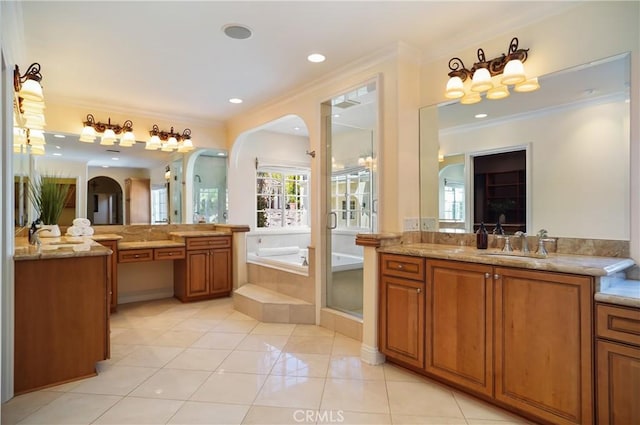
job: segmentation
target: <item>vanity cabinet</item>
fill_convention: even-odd
[[[589,424],[594,422],[593,335],[593,278],[584,276],[497,266],[449,260],[441,260],[383,253],[380,257],[380,300],[379,347],[389,360],[401,363],[425,374],[475,394],[520,414],[553,424]]]
[[[594,421],[593,396],[593,354],[592,331],[593,281],[592,277],[500,267],[494,267],[495,300],[495,399],[518,410],[557,424],[590,424]]]
[[[598,303],[596,307],[596,318],[597,398],[597,411],[598,423],[616,425],[639,424],[640,418],[640,309],[628,307],[616,306]]]
[[[231,236],[216,236],[214,237],[194,237],[186,238],[186,258],[174,262],[174,295],[183,302],[192,301],[230,295],[232,288],[232,279],[231,272],[232,266]]]
[[[476,392],[491,396],[493,392],[493,268],[487,265],[435,260],[427,260],[427,287],[425,370],[429,373]]]
[[[116,312],[117,308],[118,286],[118,274],[117,270],[118,254],[118,240],[104,240],[99,242],[99,243],[112,251],[112,255],[109,256],[107,262],[107,279],[109,286],[109,299],[110,309],[111,313]]]
[[[383,254],[380,261],[380,284],[379,345],[382,352],[389,358],[420,368],[424,366],[425,308],[425,262],[423,258]]]

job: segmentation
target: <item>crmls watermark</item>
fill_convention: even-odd
[[[299,409],[294,412],[293,415],[294,420],[299,423],[314,423],[318,422],[330,424],[333,423],[344,423],[344,415],[342,410],[316,410],[306,409],[308,410]]]

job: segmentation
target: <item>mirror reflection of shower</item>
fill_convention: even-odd
[[[225,152],[221,152],[208,150],[201,153],[196,159],[194,167],[193,190],[193,223],[226,223],[227,219],[228,202],[227,185],[227,158]]]

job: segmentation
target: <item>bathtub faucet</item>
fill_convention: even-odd
[[[308,266],[309,264],[306,256],[302,256],[300,257],[303,261],[302,262],[302,266]]]

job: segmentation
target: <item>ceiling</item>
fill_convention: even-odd
[[[135,116],[155,117],[159,116],[214,125],[287,95],[343,68],[356,60],[403,42],[421,50],[427,60],[439,58],[459,50],[477,46],[477,40],[487,39],[575,6],[573,2],[508,1],[489,2],[467,1],[91,1],[22,1],[21,5],[24,30],[24,56],[26,61],[41,63],[46,102],[72,104],[128,112]],[[142,161],[166,162],[167,154],[144,151],[140,143],[115,162],[105,148],[98,156],[90,152],[95,145],[81,146],[72,135],[56,141],[48,134],[48,143],[71,147],[75,156],[92,155],[90,165],[147,166]],[[359,116],[372,103],[364,103],[361,107],[346,109],[344,115],[336,121],[347,126],[368,126]],[[276,123],[267,130],[306,135],[304,123],[293,117]],[[223,27],[229,24],[241,24],[251,29],[252,37],[243,40],[231,39],[224,34]],[[306,61],[310,53],[322,53],[327,59],[322,64]],[[231,104],[229,98],[242,98],[243,104]]]

